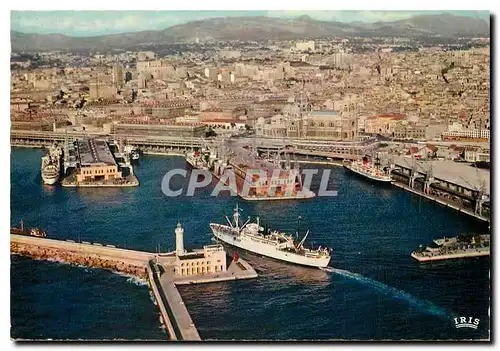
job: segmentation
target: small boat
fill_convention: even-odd
[[[21,221],[20,225],[21,224],[20,228],[16,227],[11,227],[11,234],[22,235],[30,236],[41,237],[43,238],[47,236],[45,232],[44,232],[38,228],[31,228],[29,229],[24,227],[24,224],[22,220]]]
[[[135,160],[139,160],[140,159],[140,155],[138,151],[134,150],[133,150],[130,155],[131,155],[131,159],[137,161]]]

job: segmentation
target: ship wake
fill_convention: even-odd
[[[390,295],[394,298],[408,302],[410,305],[422,310],[432,315],[445,318],[450,318],[450,314],[445,310],[429,301],[420,299],[406,292],[390,286],[376,280],[363,276],[360,274],[344,270],[331,267],[321,268],[324,271],[340,275],[357,281],[358,282],[371,287],[386,294]]]

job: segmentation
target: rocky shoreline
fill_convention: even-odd
[[[12,254],[16,254],[21,256],[28,257],[39,260],[48,260],[62,262],[95,268],[99,268],[135,276],[143,279],[147,279],[147,274],[146,267],[125,262],[125,261],[114,260],[95,255],[83,254],[59,250],[54,248],[48,248],[11,242],[10,248]]]

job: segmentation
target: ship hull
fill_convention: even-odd
[[[193,157],[187,156],[185,159],[187,163],[191,168],[195,169],[199,169],[208,171],[208,167],[206,167],[198,163]]]
[[[478,250],[469,250],[469,251],[435,255],[431,256],[425,256],[417,254],[413,251],[410,256],[420,262],[443,261],[443,260],[458,259],[477,257],[483,256],[487,256],[491,255],[489,250],[476,251]]]
[[[55,185],[57,183],[58,179],[59,178],[51,178],[47,177],[42,174],[42,179],[44,183],[44,184],[51,185]]]
[[[260,255],[276,259],[277,260],[299,265],[311,267],[322,268],[327,267],[330,261],[331,257],[314,258],[296,254],[292,252],[288,252],[280,250],[270,245],[261,243],[256,240],[243,235],[236,235],[234,236],[216,229],[212,224],[210,226],[215,237],[225,243],[244,250]]]
[[[138,152],[132,152],[130,156],[130,159],[131,163],[135,164],[139,164],[140,156]]]
[[[375,182],[389,184],[392,182],[392,179],[388,178],[381,178],[377,177],[358,171],[354,169],[348,165],[344,164],[344,168],[356,174],[357,175],[366,179],[368,179]]]

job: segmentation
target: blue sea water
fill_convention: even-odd
[[[141,186],[128,189],[70,189],[43,186],[39,172],[41,150],[13,148],[11,156],[11,224],[16,225],[23,218],[25,225],[42,227],[53,238],[89,241],[154,252],[159,245],[162,251],[174,250],[174,227],[179,220],[185,226],[185,244],[188,249],[210,243],[209,222],[223,221],[238,201],[244,215],[258,216],[273,228],[293,232],[297,230],[297,216],[302,216],[301,231],[312,230],[308,238],[315,244],[334,248],[330,272],[285,264],[249,254],[240,254],[252,264],[260,276],[253,280],[180,287],[180,291],[202,339],[237,340],[317,340],[338,339],[361,340],[416,340],[483,339],[489,337],[490,258],[482,258],[426,264],[416,263],[408,254],[419,244],[430,244],[432,239],[470,231],[482,232],[487,229],[481,223],[397,188],[378,186],[353,176],[341,168],[331,168],[329,188],[339,191],[337,197],[319,197],[310,200],[248,203],[229,196],[210,197],[213,186],[197,191],[195,197],[168,198],[161,192],[161,180],[167,171],[174,168],[188,168],[180,157],[144,156],[136,170]],[[102,270],[77,267],[60,263],[36,261],[11,255],[11,333],[14,338],[43,339],[133,339],[166,340],[166,335],[160,327],[157,309],[150,300],[147,286],[120,275]],[[455,329],[453,318],[457,316],[480,318],[479,329]],[[188,183],[181,178],[174,178],[177,187]],[[312,186],[319,187],[319,177]]]

